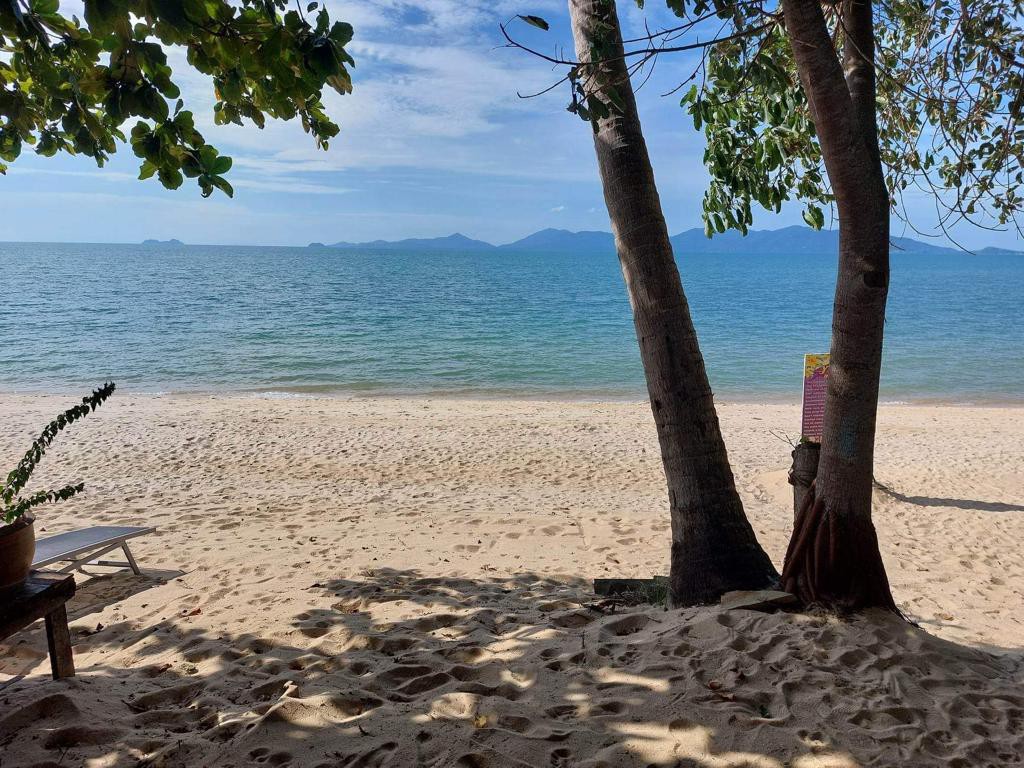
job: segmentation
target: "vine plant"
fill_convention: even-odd
[[[110,381],[82,399],[82,403],[63,412],[47,425],[25,454],[15,469],[8,474],[0,492],[0,519],[6,524],[12,524],[38,505],[63,501],[71,498],[84,490],[84,483],[70,484],[58,489],[41,490],[26,496],[20,495],[36,467],[59,432],[68,426],[90,414],[113,394],[116,385]]]

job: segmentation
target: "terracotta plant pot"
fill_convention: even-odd
[[[30,570],[35,551],[34,519],[22,517],[10,525],[0,526],[0,592],[20,585],[26,578]]]

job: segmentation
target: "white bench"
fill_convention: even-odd
[[[95,526],[43,538],[36,541],[36,549],[32,567],[36,569],[57,563],[68,563],[58,571],[63,574],[80,569],[86,565],[94,565],[119,568],[130,568],[136,575],[141,573],[127,543],[129,539],[155,532],[155,527],[103,526]],[[126,562],[107,561],[97,559],[108,553],[119,548],[124,552]]]

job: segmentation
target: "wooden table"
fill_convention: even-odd
[[[33,572],[21,586],[0,594],[0,640],[25,628],[40,618],[45,618],[46,633],[53,679],[73,677],[75,673],[65,604],[75,593],[75,582],[72,575],[46,572]]]

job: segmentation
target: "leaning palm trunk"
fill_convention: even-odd
[[[618,106],[614,113],[595,122],[594,141],[607,207],[630,300],[667,481],[672,528],[670,599],[675,606],[711,602],[728,590],[765,588],[777,582],[777,573],[757,541],[738,496],[714,406],[713,397],[672,250],[626,68],[615,6],[613,0],[568,0],[578,58],[589,90],[615,89]],[[594,49],[608,52],[599,65],[586,66]]]
[[[875,95],[874,39],[871,0],[842,0],[844,39],[842,66],[829,35],[820,0],[783,0],[786,27],[802,84],[808,99],[839,215],[839,266],[834,307],[830,366],[821,452],[816,481],[798,514],[783,573],[783,586],[807,601],[849,611],[873,606],[895,609],[871,517],[873,457],[885,311],[889,274],[889,199],[878,149]]]

